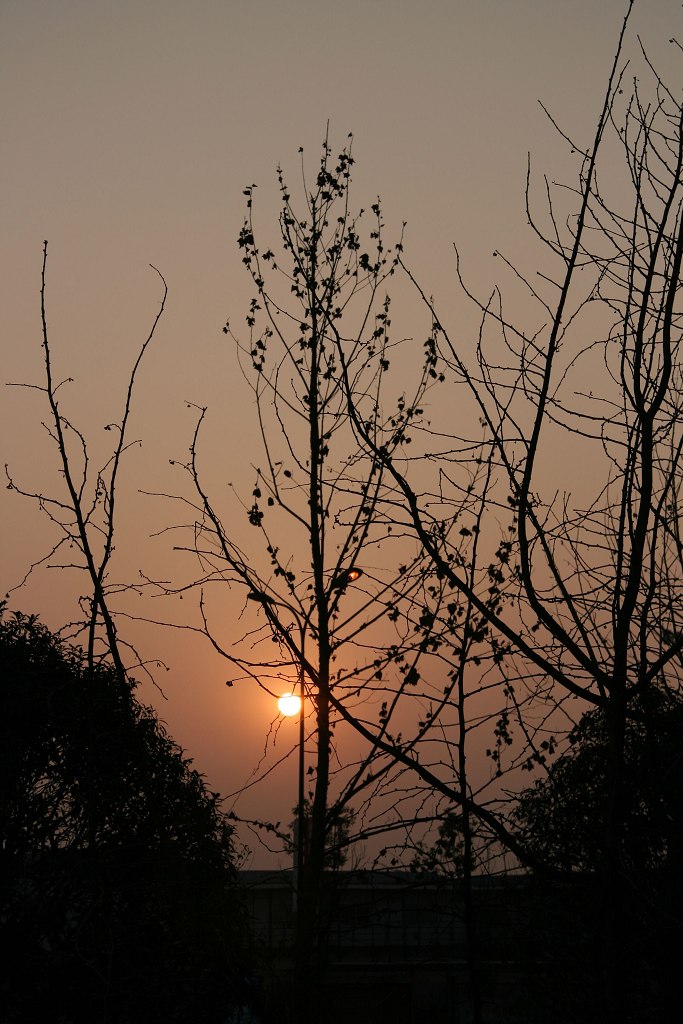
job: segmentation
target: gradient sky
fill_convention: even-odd
[[[267,235],[277,207],[274,168],[280,161],[295,181],[301,145],[314,165],[328,120],[334,149],[353,131],[356,165],[354,195],[361,206],[382,195],[388,229],[407,219],[406,258],[451,323],[469,315],[454,285],[452,242],[458,243],[469,278],[487,292],[499,272],[491,253],[500,248],[516,261],[534,257],[522,203],[527,156],[552,178],[568,174],[564,150],[537,102],[540,98],[567,132],[585,144],[594,127],[626,3],[620,0],[343,0],[107,0],[0,0],[0,128],[3,180],[1,222],[2,382],[41,382],[39,286],[43,238],[49,240],[48,315],[57,376],[74,378],[62,401],[91,442],[94,454],[105,451],[103,425],[118,418],[127,370],[158,308],[160,288],[150,262],[164,274],[169,286],[168,310],[142,370],[131,436],[145,440],[126,465],[121,571],[143,567],[172,579],[174,572],[168,539],[146,540],[171,519],[165,506],[136,492],[173,489],[168,460],[185,456],[193,422],[185,402],[209,406],[214,416],[206,456],[215,477],[249,488],[253,412],[249,393],[234,372],[221,330],[226,317],[241,318],[251,293],[235,242],[243,217],[244,185],[257,182],[257,220]],[[249,777],[273,714],[264,695],[226,690],[224,668],[188,639],[130,627],[148,656],[165,656],[172,669],[161,679],[167,700],[145,685],[143,692],[215,787],[228,793]],[[2,460],[25,487],[49,492],[60,484],[41,421],[46,412],[37,392],[2,388]],[[2,490],[2,589],[12,587],[48,544],[40,516],[26,501]],[[669,36],[682,34],[680,5],[667,0],[640,0],[629,36],[640,34],[659,66],[681,72]],[[51,628],[62,625],[68,587],[59,575],[46,573],[12,599],[10,606],[38,612]],[[240,809],[287,818],[294,791],[292,763],[265,795]]]

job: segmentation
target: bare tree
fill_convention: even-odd
[[[335,159],[326,139],[317,173],[309,183],[302,157],[301,200],[295,201],[282,171],[278,171],[281,206],[278,244],[271,248],[258,243],[253,206],[254,187],[247,189],[247,214],[238,242],[256,291],[247,316],[247,339],[225,324],[254,398],[264,460],[254,468],[255,482],[249,500],[241,502],[241,521],[222,513],[204,485],[201,467],[201,432],[208,410],[200,411],[186,469],[193,485],[191,543],[183,546],[199,558],[203,631],[241,677],[251,678],[275,695],[284,681],[303,697],[300,721],[298,827],[298,944],[301,961],[312,955],[319,927],[323,872],[339,834],[338,823],[352,812],[360,817],[387,773],[389,764],[375,743],[353,763],[336,752],[334,701],[341,701],[354,718],[371,721],[379,737],[391,737],[424,715],[419,666],[429,655],[428,637],[435,629],[420,623],[423,555],[406,529],[410,525],[387,483],[382,459],[357,444],[347,409],[347,385],[356,409],[363,409],[364,429],[404,466],[411,460],[411,444],[423,417],[421,403],[437,378],[434,334],[412,350],[414,388],[408,396],[392,382],[391,367],[402,341],[393,338],[387,283],[395,271],[402,245],[386,246],[380,201],[354,214],[349,203],[353,159],[350,143]],[[238,589],[251,615],[246,636],[226,648],[212,610],[213,595],[225,585]],[[312,748],[310,788],[303,789],[303,757]],[[410,695],[408,716],[398,713],[401,695]],[[345,375],[341,374],[339,347],[343,349]],[[397,679],[386,679],[390,667]]]
[[[626,1020],[625,908],[635,894],[624,854],[624,822],[629,795],[624,786],[624,740],[653,688],[680,687],[681,625],[681,550],[678,499],[681,447],[681,335],[680,276],[683,253],[683,104],[641,52],[650,80],[625,90],[627,68],[620,55],[630,12],[629,5],[593,142],[586,150],[566,139],[581,162],[576,186],[560,189],[544,180],[545,210],[537,214],[531,172],[527,184],[528,221],[547,251],[542,270],[533,279],[501,257],[541,314],[535,326],[526,330],[508,316],[499,290],[483,301],[468,288],[457,264],[458,281],[482,313],[475,358],[469,362],[425,293],[420,292],[437,326],[440,356],[476,404],[495,451],[495,476],[486,498],[492,515],[507,504],[516,516],[506,555],[517,584],[515,599],[502,606],[490,601],[453,559],[432,512],[411,484],[408,475],[368,432],[350,399],[349,408],[358,437],[381,462],[402,494],[415,529],[437,575],[475,608],[505,651],[500,668],[512,706],[502,728],[508,740],[514,728],[522,739],[525,765],[543,767],[576,720],[590,707],[603,710],[609,745],[601,863],[603,1020]],[[453,448],[435,460],[441,495]],[[521,835],[514,846],[523,862],[530,863]],[[615,159],[620,150],[624,172],[617,178]],[[471,447],[464,443],[457,454],[462,463]],[[572,461],[577,468],[573,488],[568,480]]]
[[[118,504],[118,488],[123,457],[128,449],[139,442],[127,439],[137,373],[145,353],[152,341],[165,307],[167,287],[162,274],[152,266],[163,286],[162,298],[146,339],[141,345],[129,376],[120,421],[106,425],[105,429],[114,432],[116,440],[112,452],[103,466],[93,471],[85,435],[62,411],[60,391],[74,379],[55,381],[48,328],[47,307],[47,261],[48,243],[44,241],[41,279],[41,325],[45,375],[44,384],[21,384],[13,385],[38,391],[45,396],[49,409],[49,418],[43,425],[56,449],[57,457],[64,483],[64,493],[52,496],[26,489],[4,466],[9,487],[21,495],[36,501],[58,535],[54,546],[30,567],[20,586],[41,566],[85,573],[91,590],[79,600],[84,618],[68,625],[69,636],[86,635],[88,664],[92,667],[103,656],[111,659],[120,681],[125,680],[124,654],[122,649],[129,645],[120,641],[110,601],[112,594],[128,589],[128,584],[115,583],[110,577]],[[79,553],[81,561],[74,561],[73,550]],[[139,666],[140,660],[137,651],[133,653]]]

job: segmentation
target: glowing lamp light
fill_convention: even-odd
[[[363,570],[358,568],[352,568],[341,572],[338,576],[333,579],[332,584],[332,590],[344,591],[350,583],[355,581],[363,575]]]
[[[298,714],[301,708],[301,699],[298,695],[287,692],[278,699],[278,709],[281,714],[286,717],[292,717]]]

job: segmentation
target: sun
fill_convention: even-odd
[[[278,708],[281,714],[286,717],[292,717],[298,714],[301,708],[301,699],[298,695],[287,692],[278,699]]]

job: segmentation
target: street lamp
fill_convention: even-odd
[[[305,824],[304,791],[305,755],[304,698],[304,672],[302,664],[299,673],[299,694],[288,692],[282,695],[278,700],[278,711],[285,717],[293,717],[299,714],[298,773],[297,832],[294,849],[295,851],[293,877],[293,905],[296,912],[298,890],[303,877],[304,863],[304,834]]]
[[[339,573],[332,581],[332,590],[343,591],[350,583],[355,581],[363,575],[363,570],[359,568],[354,567]]]
[[[299,662],[298,695],[291,692],[283,694],[278,700],[278,709],[284,717],[293,717],[299,714],[299,744],[297,830],[293,876],[293,903],[296,911],[298,893],[303,884],[305,867],[305,802],[304,798],[305,756],[305,711],[304,706],[305,690],[303,652],[304,639],[309,616],[302,622],[297,611],[286,602],[271,596],[263,591],[254,589],[247,595],[248,599],[262,604],[273,625],[272,606],[277,605],[287,609],[296,619],[300,634],[300,653]],[[352,567],[341,571],[330,582],[330,592],[336,592],[335,604],[342,597],[348,586],[363,575],[363,569]]]
[[[304,703],[305,689],[303,655],[303,649],[307,620],[302,623],[297,611],[286,602],[271,596],[263,591],[254,589],[247,595],[248,599],[262,604],[272,624],[271,607],[277,605],[288,610],[294,617],[299,628],[300,637],[298,695],[291,692],[282,695],[278,700],[278,709],[284,717],[294,717],[298,712],[299,718],[299,744],[297,828],[293,877],[293,894],[294,910],[297,905],[297,894],[304,875],[304,831],[305,825],[304,802],[305,742]]]

